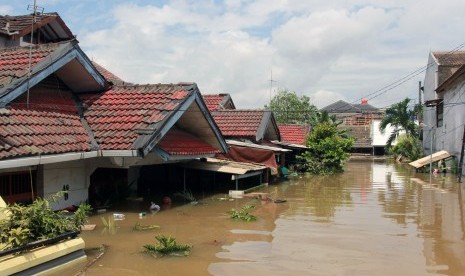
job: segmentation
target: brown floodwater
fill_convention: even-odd
[[[146,203],[132,202],[118,210],[92,216],[89,223],[98,225],[94,231],[82,231],[90,262],[99,252],[91,249],[104,244],[108,246],[103,256],[85,270],[84,275],[319,275],[465,275],[464,204],[462,200],[464,188],[459,186],[454,175],[441,175],[430,178],[428,174],[418,174],[407,166],[372,160],[353,160],[348,162],[344,173],[336,176],[296,176],[288,181],[267,186],[261,190],[270,193],[273,197],[287,199],[285,203],[264,203],[255,199],[245,198],[228,201],[220,194],[201,199],[198,205],[188,204],[159,211],[140,218],[139,213],[149,211]],[[157,258],[141,253],[143,244],[155,243],[156,234],[169,235],[176,238],[176,242],[194,245],[190,256]],[[248,203],[256,206],[251,212],[259,218],[254,222],[231,221],[226,212],[232,208],[238,209]],[[116,221],[116,227],[111,230],[105,228],[101,219],[110,217],[115,211],[125,214],[125,219]],[[142,225],[160,225],[156,230],[134,231],[133,227],[138,222]],[[83,269],[84,263],[64,273],[71,275]]]

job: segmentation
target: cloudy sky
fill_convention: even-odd
[[[461,0],[286,0],[216,0],[132,1],[110,0],[37,0],[37,5],[47,12],[58,12],[76,36],[87,55],[126,81],[137,83],[159,83],[196,82],[203,94],[230,93],[237,108],[262,108],[279,89],[293,90],[299,95],[310,96],[313,104],[321,108],[339,99],[358,104],[363,97],[377,107],[386,107],[407,97],[418,100],[418,82],[424,79],[423,71],[430,51],[452,51],[465,48],[465,1]],[[34,0],[0,0],[0,14],[16,15],[30,13],[29,6]]]

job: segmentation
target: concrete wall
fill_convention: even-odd
[[[68,195],[67,199],[63,196],[58,199],[51,207],[55,209],[61,209],[73,205],[77,205],[88,200],[88,189],[90,185],[90,177],[97,168],[124,168],[128,169],[128,184],[132,184],[131,189],[137,190],[137,181],[139,177],[140,166],[147,165],[152,165],[166,163],[157,155],[151,153],[143,159],[136,157],[104,157],[85,159],[42,165],[41,175],[43,175],[43,179],[38,179],[37,182],[44,184],[38,185],[37,195],[47,198],[66,188]],[[0,170],[0,173],[6,173],[20,171],[28,171],[30,167],[20,167]]]
[[[423,122],[426,126],[423,129],[423,147],[425,154],[429,154],[438,150],[435,139],[434,138],[438,136],[436,132],[436,107],[425,107],[423,114]],[[428,60],[428,65],[427,69],[425,73],[425,78],[423,86],[424,88],[424,101],[433,100],[437,98],[435,90],[438,84],[437,83],[438,65],[433,57],[430,52]],[[431,149],[431,135],[433,135],[433,145],[433,149]]]
[[[373,120],[372,123],[372,145],[376,147],[386,146],[388,138],[394,129],[391,125],[388,125],[385,130],[384,134],[379,130],[379,126],[381,122],[381,120]],[[391,145],[395,145],[397,141],[395,139]],[[400,134],[404,134],[406,132],[401,130]]]
[[[44,168],[44,197],[48,197],[58,192],[63,190],[63,186],[69,187],[67,200],[62,196],[53,206],[54,209],[61,209],[71,205],[78,205],[82,202],[87,200],[88,194],[88,189],[90,176],[87,171],[86,162],[82,160],[74,161],[45,165]]]
[[[436,145],[439,149],[443,149],[447,151],[451,154],[459,157],[461,149],[464,130],[465,118],[465,106],[462,104],[465,100],[465,81],[463,79],[444,93],[444,122],[442,127],[438,128],[436,139]]]

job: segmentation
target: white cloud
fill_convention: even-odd
[[[137,4],[148,2],[101,1],[86,13],[87,0],[83,0],[85,4],[71,10],[59,11],[66,23],[68,14],[72,20],[71,30],[78,35],[81,45],[87,54],[125,80],[140,83],[196,81],[203,93],[230,93],[238,108],[259,108],[269,101],[271,69],[274,81],[272,91],[279,87],[311,96],[313,101],[320,107],[342,98],[350,102],[358,102],[360,98],[370,96],[370,103],[384,107],[407,96],[417,98],[418,81],[424,79],[421,74],[399,86],[379,95],[377,91],[425,65],[429,50],[451,50],[463,42],[462,28],[465,24],[465,18],[461,14],[465,7],[465,2],[457,0],[436,1],[430,0],[420,1],[342,0],[316,1],[285,0],[275,1],[264,0],[248,1],[166,1],[156,4]]]
[[[13,7],[9,5],[0,5],[0,14],[5,15],[12,15]]]
[[[309,95],[311,99],[312,104],[316,105],[319,109],[323,108],[335,102],[336,101],[341,100],[348,101],[344,96],[337,92],[330,91],[324,90],[319,90]]]

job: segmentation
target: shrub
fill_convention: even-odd
[[[307,138],[307,143],[308,150],[301,155],[296,157],[302,162],[303,169],[313,174],[329,174],[343,171],[344,162],[350,157],[350,150],[354,142],[354,138],[345,136],[338,130],[336,125],[326,122],[317,125],[312,132]]]
[[[90,211],[90,205],[86,204],[81,204],[73,216],[67,216],[67,211],[55,211],[51,209],[50,202],[56,201],[60,194],[56,194],[49,199],[36,198],[32,204],[26,206],[19,204],[10,205],[5,208],[10,217],[0,221],[0,243],[4,245],[4,249],[22,246],[34,241],[54,238],[67,232],[78,231],[85,222]]]
[[[390,153],[396,156],[402,156],[406,158],[411,161],[419,159],[422,155],[422,148],[420,144],[419,140],[416,136],[410,135],[402,135],[398,137],[396,145],[392,146],[390,150]]]

